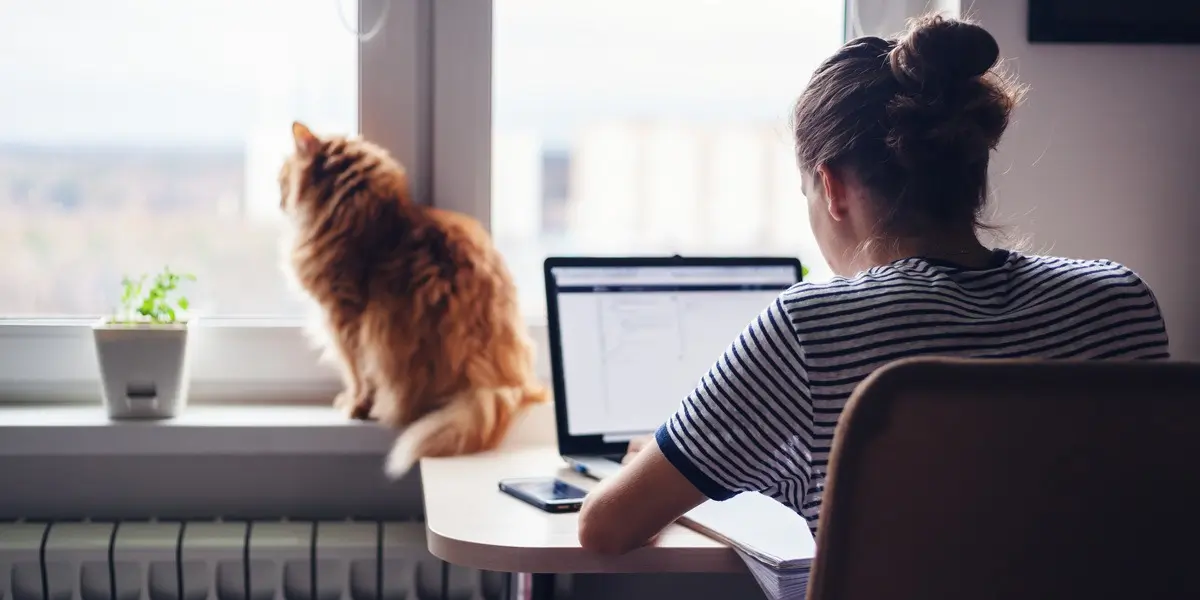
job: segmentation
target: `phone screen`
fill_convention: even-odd
[[[511,488],[537,498],[548,501],[582,500],[586,494],[584,490],[557,479],[547,479],[543,480],[531,480],[507,483]]]

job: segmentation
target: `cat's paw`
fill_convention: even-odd
[[[338,394],[334,401],[334,407],[343,412],[348,418],[356,420],[371,420],[372,403],[372,397],[368,394],[354,394],[347,390]]]
[[[350,407],[348,414],[349,418],[356,420],[367,421],[373,420],[372,411],[372,406],[370,402],[365,402],[361,401]]]

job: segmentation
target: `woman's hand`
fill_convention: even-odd
[[[629,464],[643,448],[654,440],[653,434],[650,434],[632,439],[628,445],[627,451],[622,460],[622,464]]]
[[[624,554],[641,546],[654,544],[657,535],[678,518],[705,500],[705,496],[669,462],[662,452],[653,436],[647,436],[631,443],[628,464],[612,476],[604,479],[587,494],[579,515],[579,538],[581,546],[588,551],[612,555]]]

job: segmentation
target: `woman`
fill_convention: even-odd
[[[1020,95],[1017,85],[993,71],[1000,55],[996,40],[985,30],[965,21],[926,16],[895,41],[869,37],[849,42],[819,67],[794,108],[796,150],[813,231],[824,257],[839,276],[828,283],[801,283],[786,291],[743,331],[671,417],[617,475],[603,482],[587,498],[580,519],[580,540],[585,549],[618,554],[646,543],[667,525],[706,499],[724,500],[742,492],[764,492],[803,515],[815,532],[831,440],[840,412],[855,386],[874,370],[896,359],[921,355],[1106,359],[1168,359],[1166,329],[1151,291],[1136,274],[1116,263],[1033,256],[986,248],[977,237],[985,198],[989,154],[998,144]]]

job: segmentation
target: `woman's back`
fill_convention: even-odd
[[[1033,256],[998,250],[987,267],[972,270],[941,262],[913,257],[873,268],[856,276],[818,284],[801,283],[781,295],[732,345],[657,437],[666,454],[690,478],[712,498],[744,491],[761,490],[801,513],[815,530],[833,434],[842,409],[856,386],[873,371],[897,359],[929,355],[988,358],[1094,359],[1159,359],[1168,357],[1167,333],[1152,292],[1135,273],[1117,263]],[[713,439],[723,440],[722,451],[714,451]]]

